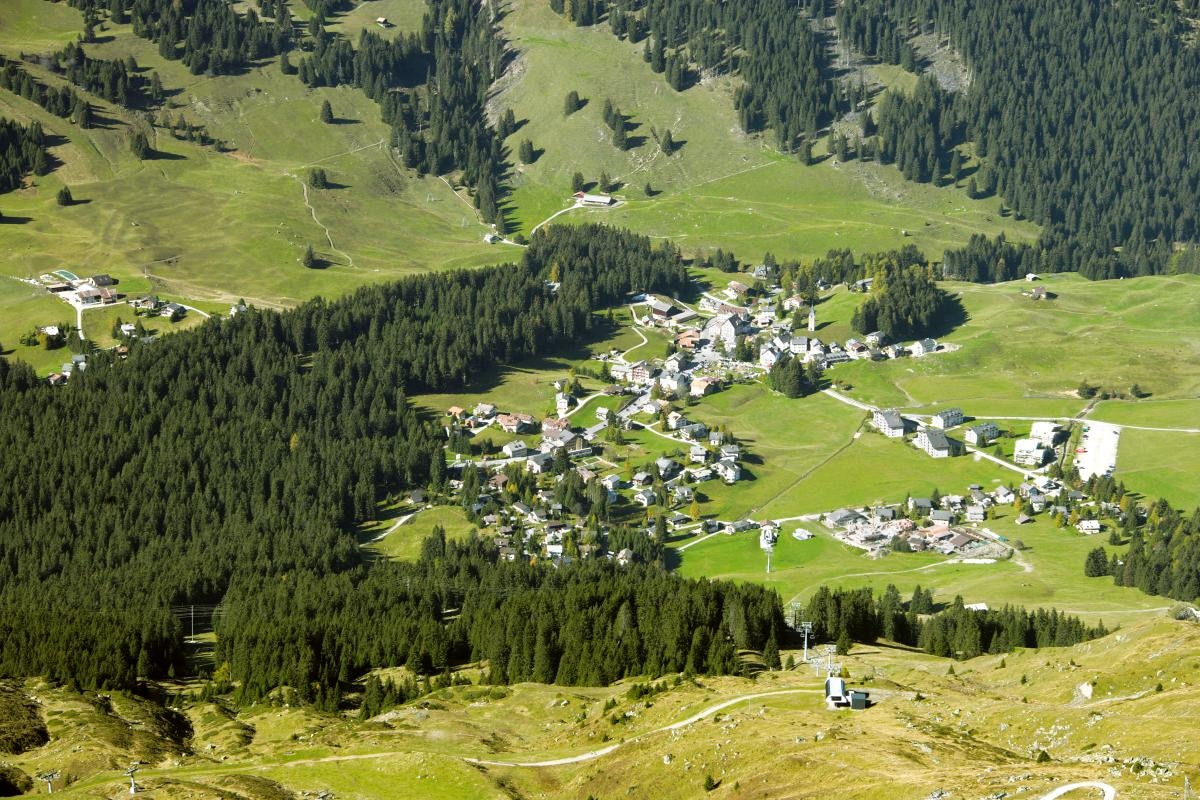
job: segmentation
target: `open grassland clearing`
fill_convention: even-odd
[[[797,771],[830,798],[893,798],[899,784],[920,798],[940,790],[968,796],[990,796],[1022,785],[1031,799],[1072,781],[1102,779],[1117,787],[1122,800],[1162,800],[1177,797],[1183,776],[1197,769],[1187,722],[1196,716],[1200,678],[1200,631],[1193,625],[1159,618],[1129,622],[1114,635],[1068,648],[1041,648],[956,662],[885,644],[855,644],[841,660],[851,686],[866,688],[877,705],[864,712],[828,712],[821,701],[820,678],[808,667],[760,674],[757,679],[699,677],[635,700],[625,694],[633,678],[606,688],[521,684],[510,687],[463,686],[442,690],[366,722],[297,708],[258,706],[221,713],[205,702],[188,711],[197,723],[190,756],[169,745],[142,767],[137,779],[146,791],[200,798],[256,798],[323,789],[350,798],[383,796],[403,784],[406,797],[539,796],[550,798],[624,795],[689,798],[703,795],[706,775],[718,783],[714,797],[784,797],[795,790]],[[91,705],[67,690],[27,684],[53,721],[54,742],[13,760],[29,773],[61,754],[73,752],[76,782],[54,789],[68,796],[115,796],[128,788],[118,770],[136,750],[120,740],[118,726],[95,724]],[[542,768],[471,765],[465,758],[523,763],[575,757],[574,763]],[[148,718],[118,695],[118,720]],[[250,731],[249,739],[228,737],[230,722]],[[697,721],[668,731],[663,728],[691,718]],[[1051,761],[1037,763],[1043,749]]]
[[[472,527],[466,518],[464,510],[456,505],[426,507],[407,505],[387,514],[367,532],[369,549],[386,556],[402,560],[416,560],[420,555],[422,543],[438,527],[442,528],[449,539],[465,538]]]
[[[1195,434],[1124,429],[1120,437],[1116,475],[1130,489],[1151,498],[1165,498],[1173,505],[1187,513],[1200,505],[1200,449],[1200,434]]]
[[[972,201],[960,190],[905,183],[894,168],[859,162],[808,167],[767,147],[759,136],[746,136],[738,126],[732,100],[734,82],[727,79],[706,80],[682,93],[674,91],[641,60],[641,45],[615,39],[606,24],[577,29],[536,0],[518,0],[501,24],[520,55],[499,85],[495,108],[512,107],[518,120],[528,120],[507,142],[514,154],[521,139],[529,138],[539,153],[533,164],[515,166],[511,200],[518,229],[525,231],[568,205],[572,175],[577,171],[593,182],[603,172],[622,185],[615,191],[625,205],[612,211],[571,211],[559,220],[601,219],[657,237],[670,238],[688,251],[732,247],[743,259],[756,259],[769,249],[780,257],[813,257],[839,246],[862,252],[887,249],[913,241],[932,255],[966,241],[972,233],[1006,231],[1011,238],[1032,239],[1037,226],[1000,216],[997,199]],[[601,113],[607,98],[629,118],[628,150],[617,150]],[[563,113],[565,96],[574,89],[588,103],[570,116]],[[671,156],[662,153],[657,140],[669,129],[679,149]],[[649,182],[654,196],[644,193]]]
[[[878,363],[857,362],[835,368],[830,377],[853,384],[853,396],[880,406],[896,406],[916,410],[942,405],[960,405],[969,416],[1073,416],[1087,404],[1074,394],[1081,382],[1124,393],[1135,383],[1156,398],[1194,397],[1200,390],[1200,378],[1192,367],[1200,355],[1200,307],[1194,302],[1200,290],[1200,279],[1190,275],[1142,278],[1121,281],[1089,282],[1073,274],[1047,275],[1042,282],[1055,298],[1037,302],[1020,294],[1029,287],[1026,281],[992,285],[949,283],[945,287],[959,295],[968,316],[967,322],[944,338],[962,348],[954,352]]]

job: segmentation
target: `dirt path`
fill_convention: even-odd
[[[310,203],[307,184],[304,180],[297,176],[289,173],[288,176],[299,182],[302,188],[304,202],[316,224],[321,227],[325,234],[330,248],[333,252],[337,253],[347,260],[349,267],[355,267],[352,257],[350,255],[339,249],[335,246],[330,230],[319,219],[314,207]]]
[[[464,758],[469,763],[490,766],[525,767],[553,767],[580,763],[596,759],[608,754],[623,746],[657,734],[681,729],[732,706],[758,699],[804,693],[822,693],[822,689],[812,688],[810,689],[791,689],[742,695],[708,707],[685,719],[638,735],[624,741],[574,756],[533,762],[496,761],[471,758]]]

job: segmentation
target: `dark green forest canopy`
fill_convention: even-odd
[[[44,136],[40,123],[35,121],[26,127],[14,121],[0,117],[0,192],[10,191],[20,187],[24,176],[31,173],[41,175],[49,171],[50,162],[44,146]]]
[[[982,3],[971,0],[850,0],[838,9],[841,34],[864,52],[897,63],[903,55],[896,39],[934,30],[946,35],[970,68],[972,81],[967,92],[954,98],[949,129],[944,113],[910,113],[886,145],[915,177],[927,168],[928,149],[944,151],[954,123],[962,123],[965,138],[974,142],[999,193],[1017,210],[1043,224],[1047,263],[1097,278],[1163,272],[1175,243],[1197,241],[1200,200],[1200,162],[1190,155],[1200,137],[1200,54],[1180,36],[1185,26],[1174,4],[1073,0],[1029,3],[1016,0]],[[934,102],[893,100],[895,107]]]
[[[264,578],[302,571],[322,576],[358,568],[360,559],[353,532],[388,490],[425,484],[431,462],[442,457],[442,430],[420,418],[407,401],[407,393],[461,387],[482,370],[581,341],[589,334],[594,310],[619,302],[631,291],[678,291],[688,279],[681,258],[671,246],[652,248],[647,238],[594,225],[539,231],[520,264],[415,277],[396,283],[367,287],[335,302],[315,300],[283,314],[253,311],[145,346],[134,345],[126,362],[98,352],[67,387],[49,387],[24,365],[0,361],[0,448],[7,454],[0,464],[0,674],[42,674],[87,685],[130,684],[140,657],[157,674],[182,665],[178,629],[166,610],[174,604],[220,601],[234,577]],[[553,263],[562,278],[556,292],[545,283]]]

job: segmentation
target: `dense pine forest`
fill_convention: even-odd
[[[50,161],[45,149],[43,132],[40,123],[35,121],[27,127],[16,122],[0,117],[0,193],[13,190],[21,186],[23,177],[29,174],[43,175],[50,170]]]
[[[565,569],[499,561],[493,543],[473,537],[453,543],[438,531],[425,541],[420,561],[410,564],[393,563],[342,574],[297,573],[286,583],[239,578],[228,595],[229,612],[218,622],[219,658],[229,662],[231,677],[240,681],[243,699],[257,699],[280,684],[297,688],[303,701],[330,704],[332,688],[376,665],[405,665],[416,675],[444,674],[453,665],[486,658],[492,684],[532,681],[573,685],[603,685],[626,676],[675,672],[726,674],[740,671],[736,648],[760,649],[781,634],[783,619],[778,594],[754,584],[685,580],[650,566],[619,567],[610,562],[584,562]]]
[[[388,492],[428,483],[432,464],[441,463],[444,433],[412,410],[405,393],[461,387],[482,370],[580,341],[593,324],[592,310],[619,302],[630,290],[676,291],[687,281],[679,253],[632,234],[592,226],[551,229],[536,236],[521,263],[474,271],[426,275],[360,290],[334,303],[317,299],[284,314],[251,312],[156,342],[152,348],[134,345],[123,363],[102,352],[66,388],[49,387],[21,363],[0,362],[0,447],[8,454],[0,466],[0,674],[41,674],[87,686],[130,685],[136,674],[161,675],[183,667],[178,626],[168,612],[171,605],[219,602],[231,584],[308,574],[319,580],[361,567],[354,531]],[[553,268],[562,278],[555,292],[545,282]]]
[[[972,78],[967,92],[952,97],[926,80],[912,99],[894,98],[878,110],[883,148],[911,178],[936,180],[947,168],[947,145],[957,141],[956,124],[984,160],[982,194],[994,188],[1013,208],[1045,226],[1042,244],[1050,267],[1100,278],[1151,274],[1166,271],[1174,243],[1197,241],[1200,167],[1187,151],[1200,137],[1200,115],[1195,100],[1200,83],[1200,53],[1180,37],[1186,27],[1175,5],[1075,0],[1060,3],[974,2],[967,0],[852,0],[839,6],[837,17],[842,36],[866,53],[897,64],[905,57],[897,38],[936,30],[964,57]]]
[[[839,649],[846,650],[850,641],[870,642],[883,639],[919,647],[926,652],[937,656],[967,659],[987,653],[1006,653],[1025,646],[1030,648],[1067,646],[1102,636],[1108,632],[1102,623],[1095,627],[1086,626],[1080,619],[1052,610],[1038,609],[1033,612],[1011,607],[981,611],[966,609],[958,596],[945,609],[935,609],[930,593],[917,585],[911,600],[904,602],[895,586],[891,585],[878,597],[869,589],[843,590],[820,587],[807,604],[805,618],[813,623],[813,631],[818,640],[839,642]]]

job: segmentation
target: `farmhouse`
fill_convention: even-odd
[[[964,437],[968,444],[978,446],[985,446],[995,439],[999,436],[999,428],[995,423],[987,422],[977,424],[969,428],[965,433]]]
[[[658,377],[659,387],[665,392],[672,394],[678,397],[682,397],[688,394],[690,387],[690,380],[686,375],[681,372],[672,372],[663,374]]]
[[[831,527],[847,527],[866,520],[864,516],[856,511],[844,508],[828,513],[825,518],[825,523]]]
[[[671,303],[665,302],[656,298],[653,298],[647,303],[654,317],[661,319],[665,319],[671,316],[675,309]]]
[[[930,456],[936,458],[942,458],[951,456],[955,454],[955,442],[948,438],[942,430],[935,428],[923,427],[918,432],[913,444]]]
[[[690,387],[690,394],[694,397],[702,397],[712,393],[719,389],[719,382],[716,378],[708,377],[703,377],[692,380]]]
[[[472,415],[480,419],[490,419],[495,416],[497,412],[497,408],[494,404],[488,403],[479,403],[473,408]]]
[[[546,472],[551,468],[553,459],[552,455],[548,453],[538,453],[529,457],[525,462],[527,471],[534,474],[542,474]]]
[[[1082,533],[1091,535],[1092,534],[1099,533],[1101,529],[1101,523],[1097,520],[1081,520],[1075,527]]]
[[[963,412],[959,408],[951,407],[932,414],[931,423],[933,426],[944,430],[952,428],[962,423],[964,418]]]
[[[913,356],[919,357],[937,351],[937,341],[927,338],[916,341],[911,347],[910,351]]]
[[[581,191],[574,194],[577,203],[582,205],[606,207],[611,205],[616,201],[611,195],[594,194],[586,193]]]
[[[904,418],[894,409],[878,409],[873,412],[872,425],[889,438],[900,438],[904,436],[906,428]]]

